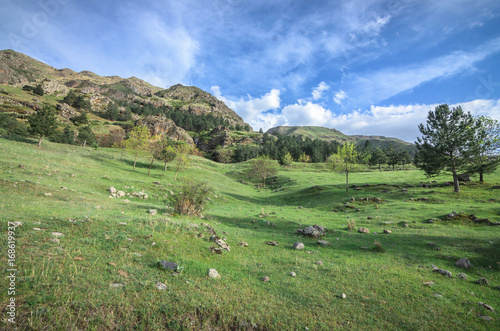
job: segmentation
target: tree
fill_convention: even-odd
[[[341,146],[338,146],[337,150],[337,154],[333,154],[331,158],[330,163],[331,167],[336,171],[340,173],[346,173],[346,193],[348,192],[349,178],[348,180],[349,173],[356,169],[357,165],[357,157],[358,155],[354,143],[346,143]]]
[[[192,179],[186,179],[179,188],[179,192],[172,197],[172,204],[176,212],[180,214],[192,216],[201,216],[204,206],[208,202],[208,197],[213,191],[211,187],[207,183],[199,181]]]
[[[294,160],[290,153],[286,152],[288,153],[283,154],[278,161],[279,164],[285,167],[285,168],[291,166]]]
[[[448,105],[445,104],[435,107],[435,111],[429,111],[426,125],[420,124],[419,129],[423,136],[418,138],[415,143],[417,148],[416,159],[416,163],[417,167],[423,170],[429,176],[433,176],[437,175],[442,171],[450,171],[453,177],[454,191],[458,193],[460,190],[458,176],[458,172],[467,168],[470,164],[472,159],[477,152],[474,148],[474,141],[476,134],[478,124],[469,113],[465,113],[460,106],[450,109]]]
[[[91,127],[92,126],[87,125],[82,127],[78,128],[78,133],[77,140],[82,143],[83,147],[85,147],[87,143],[92,144],[96,142],[96,137]]]
[[[43,85],[39,84],[34,88],[33,89],[33,93],[37,95],[42,96],[44,95],[44,91],[42,86]]]
[[[106,112],[105,113],[105,117],[110,120],[112,121],[116,121],[120,117],[120,113],[117,104],[111,101],[110,101],[107,106]]]
[[[379,171],[381,171],[381,165],[387,163],[387,157],[383,150],[380,148],[376,148],[372,155],[370,159],[370,164],[373,165],[378,165],[379,167]]]
[[[176,155],[175,161],[176,159],[176,172],[174,178],[175,181],[180,170],[185,168],[190,164],[190,160],[188,156],[193,152],[193,146],[183,142],[174,146],[174,150]]]
[[[163,141],[165,140],[162,140],[160,135],[155,135],[150,138],[150,139],[147,145],[146,144],[147,153],[149,153],[151,160],[148,171],[148,177],[150,174],[150,172],[153,164],[158,154],[164,146]]]
[[[308,155],[304,152],[299,156],[298,161],[299,162],[306,163],[310,163],[311,161],[311,159],[309,155]]]
[[[249,176],[257,180],[262,181],[262,185],[265,189],[265,183],[268,178],[275,175],[278,171],[275,161],[271,160],[268,156],[259,156],[252,161],[248,170]]]
[[[399,155],[394,146],[391,142],[387,147],[385,151],[387,163],[390,166],[392,166],[394,172],[395,168],[395,165],[399,164]]]
[[[172,145],[173,141],[166,139],[159,141],[160,145],[156,155],[155,154],[155,158],[163,162],[164,162],[164,170],[166,173],[167,169],[167,163],[171,162],[172,161],[176,158],[176,153]]]
[[[476,152],[467,171],[469,173],[478,173],[480,177],[479,182],[484,183],[484,173],[489,173],[494,172],[500,163],[500,157],[498,156],[500,149],[500,124],[498,121],[485,116],[476,117],[477,125],[477,129],[475,139],[474,138]]]
[[[225,167],[226,163],[231,162],[232,152],[232,151],[226,148],[223,148],[221,145],[217,146],[217,147],[215,151],[216,154],[216,158],[218,162],[223,163],[223,167]]]
[[[52,135],[56,131],[57,127],[57,121],[55,111],[52,107],[48,105],[44,105],[41,110],[37,111],[28,117],[29,128],[28,132],[39,137],[38,147],[41,148],[41,144],[43,137]]]
[[[398,153],[398,157],[399,163],[401,163],[403,167],[403,170],[405,170],[405,165],[411,163],[411,157],[408,151],[406,150],[402,150]]]
[[[131,130],[127,139],[123,141],[123,145],[125,149],[134,155],[134,160],[133,169],[135,169],[137,158],[140,155],[145,155],[147,152],[146,148],[149,141],[150,134],[148,128],[144,126],[137,126]]]

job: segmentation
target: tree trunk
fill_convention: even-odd
[[[165,173],[167,170],[167,162],[165,162],[164,171]]]
[[[86,147],[86,140],[84,140],[83,147]]]
[[[379,171],[381,172],[382,171],[381,168],[381,164],[379,164]]]
[[[179,172],[180,168],[181,167],[177,167],[176,172],[174,178],[174,180],[176,180],[178,172]]]
[[[349,183],[348,178],[348,171],[346,171],[346,193],[348,193],[348,187]]]
[[[39,137],[38,148],[41,148],[41,144],[42,142],[43,136],[41,136]]]
[[[122,151],[120,159],[120,161],[121,163],[123,158],[124,152],[124,151]]]
[[[148,172],[148,177],[150,174],[151,168],[154,162],[154,158],[153,157],[149,167]]]
[[[483,172],[481,171],[479,172],[480,180],[479,178],[480,183],[484,183],[484,181]]]
[[[459,183],[458,175],[457,175],[456,171],[454,171],[452,172],[453,176],[454,188],[454,192],[459,193],[460,190]]]
[[[138,153],[137,155],[136,153],[134,161],[133,168],[135,170],[137,158],[138,157]]]

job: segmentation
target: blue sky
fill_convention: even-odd
[[[165,88],[178,83],[197,86],[215,95],[233,109],[257,130],[279,125],[314,125],[335,128],[349,134],[382,135],[413,141],[419,134],[417,125],[425,121],[428,111],[440,104],[460,105],[475,115],[487,115],[500,120],[500,0],[402,0],[372,1],[368,0],[330,1],[315,0],[265,1],[214,0],[148,1],[4,0],[0,14],[0,49],[14,49],[58,68],[70,68],[77,71],[89,70],[101,75],[135,76]]]

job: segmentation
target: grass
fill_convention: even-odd
[[[142,160],[134,171],[130,158],[120,162],[121,150],[85,148],[44,142],[40,151],[34,142],[0,139],[0,212],[2,233],[6,234],[8,222],[20,221],[24,224],[16,228],[16,325],[18,329],[161,330],[329,330],[338,328],[403,330],[428,329],[492,330],[500,327],[498,316],[477,304],[482,301],[499,311],[500,228],[466,222],[445,221],[443,217],[454,210],[500,222],[500,197],[491,186],[500,184],[500,171],[486,177],[487,184],[469,183],[458,195],[442,183],[450,180],[449,176],[437,177],[428,189],[418,185],[431,181],[418,171],[376,171],[351,174],[349,181],[362,189],[345,192],[344,177],[317,165],[296,164],[280,172],[267,189],[257,189],[243,177],[244,163],[222,165],[193,156],[193,164],[178,176],[208,181],[214,189],[202,219],[173,215],[168,197],[176,193],[180,184],[174,181],[173,164],[166,173],[158,162],[147,177],[148,160]],[[326,227],[329,246],[319,246],[314,239],[296,236],[295,230],[315,223]],[[231,247],[231,252],[211,254],[208,230],[201,222],[211,225]],[[149,199],[127,198],[109,198],[109,185],[129,193],[143,191],[149,194]],[[183,267],[180,273],[163,271],[156,266],[159,260],[174,262]],[[453,263],[466,256],[474,266],[468,270],[460,269]],[[449,278],[432,271],[431,265],[451,271],[455,277]],[[370,229],[369,235],[347,230],[349,224]],[[209,279],[206,271],[215,268],[221,275],[220,279]],[[299,251],[290,249],[295,241],[303,242],[306,249]],[[8,315],[3,314],[0,327],[9,329]],[[4,289],[0,295],[4,308],[10,297]],[[474,284],[481,276],[489,280],[490,286]],[[54,242],[52,232],[62,232],[59,243]],[[7,270],[7,256],[1,255],[0,264]],[[166,285],[166,290],[160,291],[154,285],[159,281]],[[456,278],[461,271],[469,275],[467,280]],[[278,246],[265,245],[265,241],[278,241]],[[149,209],[157,209],[157,215],[149,215]],[[494,320],[488,321],[478,316],[490,316]],[[5,290],[8,286],[6,277],[2,277]],[[430,287],[423,284],[429,281],[436,283]],[[384,229],[392,230],[392,234],[383,234]],[[117,283],[125,285],[115,288],[110,285]],[[7,245],[7,234],[1,245]],[[266,275],[270,282],[260,281]]]

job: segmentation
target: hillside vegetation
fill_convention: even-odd
[[[488,224],[500,221],[499,170],[485,177],[485,183],[468,182],[457,195],[447,183],[449,175],[437,177],[430,181],[421,171],[369,171],[350,174],[350,183],[355,186],[346,195],[344,175],[332,173],[324,164],[294,163],[267,181],[267,189],[257,188],[246,176],[247,162],[222,165],[198,156],[190,156],[192,163],[174,179],[175,167],[154,164],[148,177],[149,160],[140,159],[134,171],[132,157],[125,155],[121,162],[121,150],[103,148],[95,149],[47,142],[38,150],[35,140],[21,138],[14,140],[0,138],[0,212],[4,251],[7,251],[7,229],[15,221],[15,295],[0,294],[3,304],[15,297],[17,329],[89,330],[330,330],[338,328],[400,330],[492,330],[500,328],[497,312],[500,308],[500,227]],[[180,193],[179,186],[188,178],[202,180],[212,187],[202,219],[177,215],[172,208],[172,198]],[[310,225],[319,225],[327,229],[325,236],[312,238],[296,233]],[[231,247],[216,254],[217,244],[209,239],[215,234]],[[175,272],[160,268],[158,262],[163,260],[179,264]],[[459,268],[454,263],[465,256],[473,264],[470,269]],[[110,186],[131,196],[110,199]],[[4,309],[0,328],[12,328]],[[433,266],[451,272],[452,278],[433,270]],[[216,269],[221,278],[208,277],[208,269]],[[304,250],[291,249],[296,241],[304,243]],[[2,254],[0,261],[6,270],[9,258]],[[360,227],[369,229],[369,233],[358,233]],[[488,280],[481,285],[475,282],[483,278]]]

